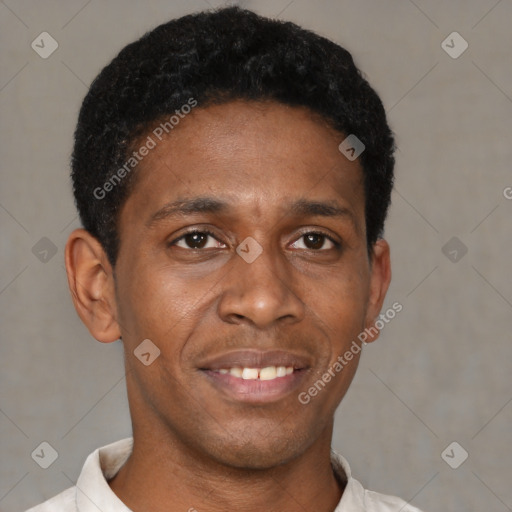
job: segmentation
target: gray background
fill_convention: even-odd
[[[508,0],[443,1],[439,0],[339,1],[271,0],[239,2],[263,14],[297,22],[347,46],[383,100],[398,141],[397,178],[386,236],[392,247],[394,277],[384,310],[398,300],[404,309],[382,332],[380,341],[366,346],[357,377],[339,410],[333,446],[349,459],[355,476],[370,489],[398,495],[427,511],[512,510],[512,398],[510,362],[512,358],[512,271],[512,201],[505,197],[512,184],[511,159],[512,101],[512,2]],[[1,57],[0,100],[2,190],[0,196],[2,269],[0,275],[1,347],[0,430],[0,511],[24,510],[74,484],[86,456],[97,447],[131,434],[120,342],[106,345],[94,341],[80,322],[69,299],[62,252],[69,232],[78,225],[68,175],[73,132],[79,106],[93,77],[125,45],[165,20],[222,3],[218,0],[136,2],[115,0],[32,1],[6,0],[0,3]],[[47,470],[39,468],[30,454],[44,440],[57,450],[59,457]],[[45,30],[60,44],[56,52],[44,60],[31,47],[31,42]],[[470,46],[455,60],[440,45],[452,31],[458,31]],[[455,470],[440,455],[454,440],[470,454],[467,460]],[[40,247],[52,247],[40,238],[47,237],[58,251],[44,256]],[[454,236],[461,240],[458,247],[441,248]],[[463,449],[456,446],[449,460],[458,461]]]

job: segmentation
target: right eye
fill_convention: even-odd
[[[209,231],[202,230],[193,230],[182,235],[176,239],[170,242],[169,246],[175,245],[181,248],[186,249],[198,250],[212,248],[221,248],[226,246],[220,242],[215,238],[214,234]],[[216,242],[221,245],[215,245]]]

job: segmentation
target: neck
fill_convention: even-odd
[[[333,512],[342,496],[344,484],[338,482],[331,467],[330,452],[332,426],[302,454],[292,460],[273,468],[259,470],[228,467],[193,453],[167,434],[158,435],[154,424],[151,430],[141,431],[134,426],[134,441],[133,452],[118,473],[109,483],[110,487],[126,506],[134,512],[152,511],[159,512],[206,510],[213,512],[229,510],[243,510],[249,512],[269,511],[302,512],[307,509],[319,512]]]

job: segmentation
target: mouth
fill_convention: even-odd
[[[293,373],[294,372],[294,368],[290,366],[287,367],[283,366],[268,366],[263,368],[236,367],[229,368],[222,368],[218,370],[211,370],[224,375],[228,374],[236,378],[239,378],[245,380],[260,380],[268,381],[284,377]]]
[[[311,365],[308,358],[287,352],[275,351],[270,352],[250,351],[238,351],[222,355],[201,364],[199,369],[216,391],[220,392],[226,397],[238,402],[259,403],[275,402],[282,399],[299,387]]]

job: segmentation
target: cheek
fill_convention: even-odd
[[[124,340],[127,336],[136,344],[147,338],[151,339],[168,354],[175,356],[182,351],[191,332],[206,322],[222,322],[215,315],[212,304],[222,293],[222,280],[217,272],[199,275],[197,271],[179,272],[169,264],[157,264],[142,256],[133,254],[120,261],[118,291],[118,312]],[[310,311],[312,322],[323,326],[330,339],[331,353],[338,353],[363,329],[368,293],[368,274],[359,254],[350,254],[342,264],[321,275],[302,272],[296,268],[297,294]]]
[[[173,369],[172,373],[177,375],[185,371],[191,336],[196,331],[210,332],[202,325],[211,320],[212,299],[214,295],[210,291],[215,283],[204,279],[195,279],[190,276],[176,275],[176,271],[166,266],[151,265],[146,264],[131,272],[132,277],[124,280],[117,291],[121,297],[121,306],[119,314],[123,332],[123,342],[132,351],[145,339],[150,339],[160,350],[160,361],[165,367]]]
[[[325,279],[323,286],[315,287],[315,293],[308,296],[309,305],[321,320],[325,321],[337,338],[344,338],[344,334],[352,333],[363,327],[368,297],[369,286],[368,279],[361,270],[356,267],[347,267],[347,269],[338,269]]]
[[[169,279],[169,272],[165,272],[148,265],[133,266],[133,270],[125,273],[117,288],[119,318],[122,325],[131,337],[156,338],[161,338],[167,333],[171,334],[174,327],[179,326],[180,320],[187,316],[187,312],[193,307],[196,295],[191,287],[184,287],[178,279]]]

